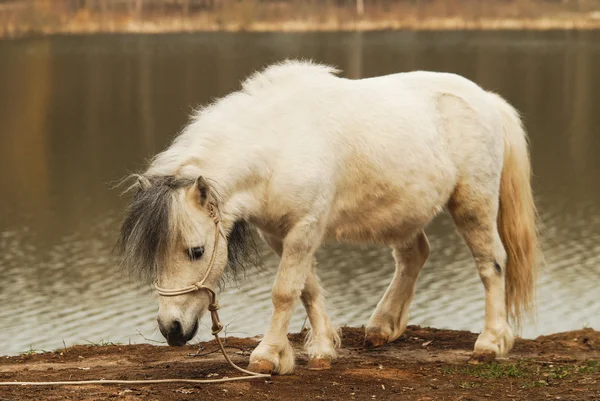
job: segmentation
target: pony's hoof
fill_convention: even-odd
[[[473,354],[468,361],[469,364],[482,364],[489,363],[495,360],[496,356],[495,352],[491,351],[477,351],[479,352],[474,352]]]
[[[331,369],[331,359],[327,358],[311,358],[308,362],[307,369],[310,370],[326,370]]]
[[[389,337],[382,334],[378,331],[367,330],[364,341],[364,348],[375,348],[384,345],[388,342]]]
[[[260,361],[250,362],[247,368],[249,370],[256,373],[265,374],[271,374],[275,371],[273,363],[270,362],[265,360],[258,360]]]

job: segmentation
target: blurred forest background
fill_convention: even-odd
[[[409,29],[573,29],[600,28],[600,0],[0,0],[0,37],[60,33],[216,31],[279,31]]]

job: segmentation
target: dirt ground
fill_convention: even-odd
[[[343,346],[330,371],[310,371],[305,368],[308,359],[302,351],[303,334],[289,335],[297,351],[297,366],[293,375],[273,376],[271,380],[257,379],[252,381],[202,385],[174,384],[119,386],[115,385],[31,387],[0,387],[0,400],[163,400],[384,400],[556,400],[600,400],[600,332],[588,329],[539,337],[534,340],[518,340],[509,358],[488,364],[473,365],[466,363],[477,335],[469,332],[433,329],[410,326],[405,334],[395,342],[374,350],[362,350],[363,329],[343,327]],[[202,356],[190,356],[198,350],[198,345],[179,348],[148,345],[88,345],[71,347],[41,354],[30,354],[0,358],[0,381],[41,381],[103,379],[191,378],[200,379],[237,376],[218,351]],[[249,352],[257,345],[257,338],[241,339],[229,337],[226,341],[234,361],[243,366],[247,365]],[[199,344],[203,354],[216,349],[215,341]]]

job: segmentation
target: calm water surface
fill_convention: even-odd
[[[111,250],[126,201],[111,186],[114,181],[145,166],[145,160],[165,147],[186,122],[192,108],[238,88],[240,79],[268,63],[290,57],[309,58],[341,67],[347,77],[357,78],[418,69],[457,72],[502,95],[522,111],[532,142],[536,194],[542,220],[546,263],[538,286],[538,323],[529,325],[523,334],[529,336],[590,326],[600,328],[600,33],[451,33],[387,33],[357,34],[220,34],[64,37],[0,42],[0,306],[0,354],[20,353],[30,348],[47,349],[84,342],[144,342],[144,338],[162,340],[155,324],[156,298],[149,287],[128,280],[115,269]],[[479,331],[483,322],[483,289],[469,255],[447,216],[439,217],[428,230],[433,252],[419,279],[410,323]],[[329,309],[336,324],[364,325],[394,272],[390,251],[376,247],[328,246],[319,253],[320,275],[329,295]],[[270,288],[278,261],[265,250],[263,272],[249,272],[239,286],[230,285],[221,298],[223,318],[229,334],[252,335],[262,333],[270,315]],[[305,315],[299,307],[290,329],[300,330]],[[207,338],[208,330],[201,330],[199,337]]]

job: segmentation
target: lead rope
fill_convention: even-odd
[[[219,307],[217,302],[215,293],[209,289],[204,287],[202,288],[208,290],[211,295],[211,303],[209,309],[213,325],[212,332],[227,362],[235,369],[247,375],[245,376],[216,379],[159,379],[137,380],[92,380],[70,381],[40,382],[0,382],[0,386],[38,386],[75,385],[94,385],[125,384],[150,384],[173,383],[204,384],[249,380],[263,378],[271,378],[270,374],[262,374],[249,371],[240,367],[233,362],[225,350],[224,346],[218,334],[222,330],[223,326],[221,322],[217,311]]]
[[[96,385],[119,384],[149,384],[172,383],[207,384],[258,379],[259,378],[271,378],[271,375],[258,373],[247,370],[240,367],[233,362],[225,350],[224,346],[218,334],[222,331],[223,327],[218,314],[219,305],[214,291],[208,287],[203,285],[210,272],[215,259],[219,236],[225,236],[221,226],[220,217],[216,205],[211,203],[209,205],[209,213],[215,223],[215,239],[213,249],[206,273],[200,281],[188,287],[177,289],[164,289],[155,284],[156,289],[158,294],[162,296],[175,296],[197,291],[204,290],[208,292],[210,297],[210,303],[208,309],[210,311],[212,324],[211,331],[217,342],[227,362],[235,369],[247,375],[238,377],[215,379],[166,379],[132,380],[92,380],[70,381],[40,382],[0,382],[0,386],[40,386],[63,385]]]

